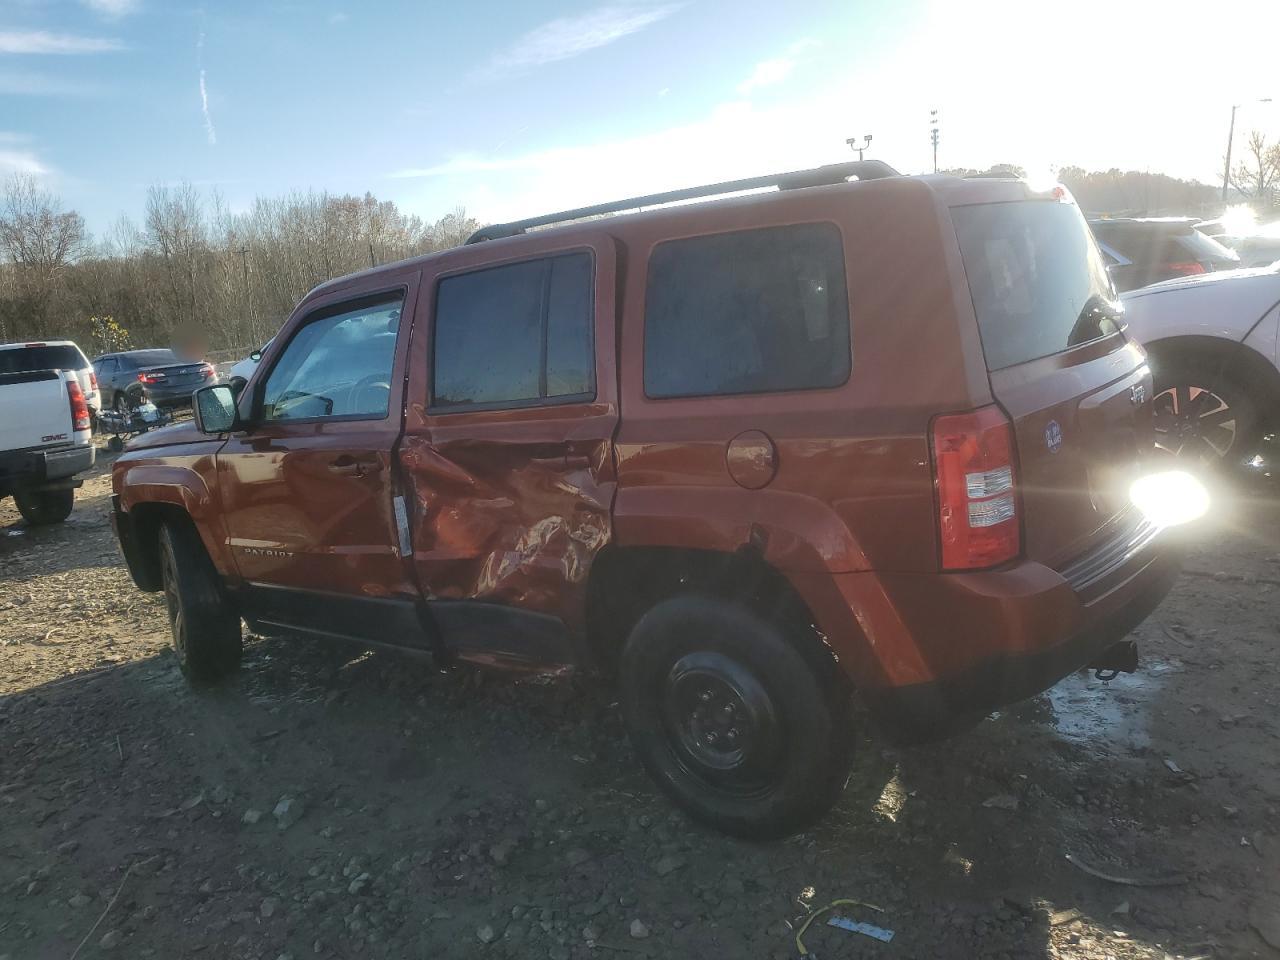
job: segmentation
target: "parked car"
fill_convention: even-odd
[[[0,374],[28,372],[43,370],[69,370],[75,373],[83,396],[90,413],[91,421],[95,421],[101,409],[101,398],[94,368],[77,345],[70,340],[56,340],[35,342],[0,344]]]
[[[903,177],[872,160],[623,201],[480,230],[466,245],[321,284],[302,300],[239,395],[226,383],[197,391],[194,420],[136,438],[113,466],[114,526],[136,585],[166,592],[179,663],[194,681],[216,680],[240,662],[242,616],[255,631],[284,629],[524,670],[594,666],[618,677],[624,720],[640,758],[662,789],[693,815],[740,836],[778,836],[808,825],[835,801],[850,770],[854,688],[892,734],[904,740],[951,735],[1085,665],[1132,670],[1133,646],[1121,640],[1167,593],[1178,566],[1161,530],[1130,504],[1129,484],[1153,451],[1150,377],[1142,351],[1122,333],[1109,279],[1082,215],[1063,188],[1038,193],[1019,181]],[[598,215],[768,186],[779,190],[602,219]]]
[[[254,351],[246,358],[233,365],[228,374],[228,382],[239,391],[253,375],[265,353],[275,338],[271,339],[262,347]]]
[[[1118,290],[1127,291],[1169,279],[1237,268],[1241,265],[1235,252],[1195,229],[1196,220],[1188,218],[1125,218],[1121,219],[1097,219],[1088,221],[1103,253],[1107,268]]]
[[[1280,372],[1277,368],[1277,337],[1280,324],[1280,266],[1223,272],[1160,283],[1124,295],[1125,318],[1130,334],[1145,345],[1155,381],[1155,422],[1158,444],[1169,451],[1206,464],[1232,463],[1253,455],[1263,434],[1280,428]]]
[[[94,465],[95,451],[91,439],[91,415],[75,369],[21,370],[0,371],[0,498],[12,495],[23,518],[32,525],[56,523],[65,520],[73,510],[75,490],[83,481],[77,476]]]
[[[101,355],[93,361],[105,403],[118,413],[126,413],[141,405],[145,396],[158,407],[188,406],[195,389],[216,381],[216,373],[212,364],[204,361],[184,361],[168,349],[144,349]]]

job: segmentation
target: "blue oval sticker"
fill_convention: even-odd
[[[1045,440],[1047,449],[1052,453],[1057,453],[1062,446],[1063,438],[1061,427],[1056,420],[1050,420],[1045,429]]]

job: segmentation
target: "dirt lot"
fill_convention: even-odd
[[[0,958],[62,958],[99,956],[256,958],[449,956],[767,958],[795,956],[792,926],[810,909],[844,897],[879,905],[840,911],[896,932],[890,944],[815,922],[805,941],[820,957],[1280,957],[1280,692],[1276,669],[1280,576],[1280,487],[1255,480],[1204,531],[1176,591],[1139,631],[1145,670],[1107,685],[1081,674],[948,744],[895,752],[868,741],[843,803],[819,829],[786,842],[753,846],[693,826],[661,800],[634,763],[608,690],[464,672],[441,676],[413,661],[287,639],[251,639],[239,677],[215,691],[190,691],[171,658],[160,600],[135,591],[119,562],[108,522],[106,458],[64,526],[27,530],[8,500],[0,508]],[[1066,856],[1099,872],[1163,885],[1130,886],[1098,879]]]

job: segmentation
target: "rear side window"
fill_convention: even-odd
[[[24,347],[0,351],[0,374],[35,371],[48,369],[81,370],[90,365],[77,346],[66,344],[64,345],[48,345]]]
[[[1103,260],[1076,206],[1054,201],[1019,201],[952,208],[952,214],[989,369],[995,370],[1047,356],[1119,331],[1119,309]]]
[[[851,363],[849,320],[842,243],[838,229],[833,224],[808,224],[738,232],[667,242],[656,247],[650,257],[645,310],[644,384],[646,395],[654,398],[740,394],[836,387],[848,380]]]
[[[436,304],[433,346],[433,407],[474,409],[502,405],[559,402],[594,397],[593,322],[593,260],[589,253],[576,253],[511,264],[448,277],[440,281]]]

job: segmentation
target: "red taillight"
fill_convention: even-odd
[[[1168,270],[1179,276],[1190,276],[1204,274],[1208,272],[1202,263],[1194,261],[1187,262],[1177,262],[1168,264]]]
[[[968,570],[992,567],[1016,557],[1021,549],[1012,426],[999,407],[991,405],[969,413],[938,416],[932,423],[932,441],[942,566],[949,570]]]
[[[89,430],[91,427],[89,410],[82,390],[78,382],[74,378],[67,381],[69,403],[73,422],[73,430],[77,432]]]
[[[201,365],[201,376],[206,379],[215,375],[215,369],[212,364],[206,362]]]
[[[137,375],[137,379],[144,384],[154,384],[166,380],[165,374],[157,372],[142,372]]]

